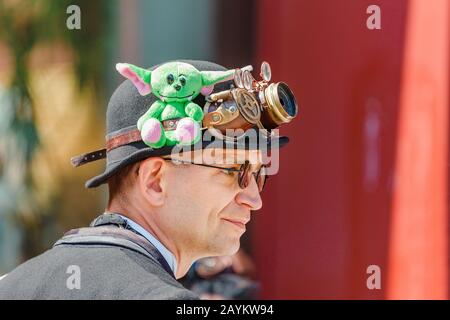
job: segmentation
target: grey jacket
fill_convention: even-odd
[[[0,299],[176,299],[198,299],[197,295],[183,287],[175,278],[168,264],[156,248],[142,236],[124,228],[119,224],[103,223],[98,226],[71,230],[55,243],[53,248],[19,266],[0,281]]]

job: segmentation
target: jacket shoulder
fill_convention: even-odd
[[[196,295],[182,286],[178,281],[154,260],[140,253],[127,248],[104,245],[62,245],[53,248],[19,266],[0,281],[0,298],[19,299],[197,299]]]

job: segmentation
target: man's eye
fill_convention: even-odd
[[[167,77],[167,81],[170,86],[174,81],[174,76],[171,74],[170,73]]]
[[[227,175],[231,175],[230,176],[234,175],[235,171],[227,170],[220,170]]]

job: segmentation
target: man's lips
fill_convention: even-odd
[[[224,220],[228,222],[233,224],[238,227],[245,230],[246,228],[246,222],[247,224],[249,220],[232,219],[228,218],[221,218]]]

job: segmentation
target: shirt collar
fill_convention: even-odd
[[[177,262],[175,257],[160,241],[149,232],[137,223],[129,218],[119,214],[119,216],[126,220],[129,226],[144,237],[151,243],[152,243],[165,259],[170,267],[173,273],[176,274]]]

